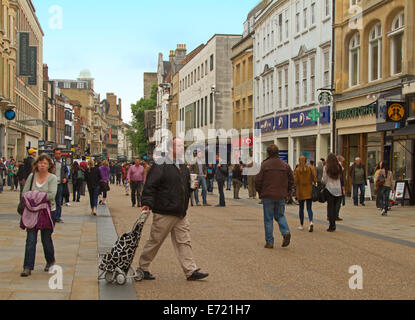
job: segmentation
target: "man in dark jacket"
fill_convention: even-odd
[[[190,172],[186,165],[182,164],[178,164],[177,160],[182,158],[184,148],[183,141],[179,139],[175,139],[169,146],[169,154],[164,165],[154,164],[149,171],[144,188],[142,198],[142,211],[153,210],[153,222],[150,235],[150,238],[144,248],[139,261],[139,269],[144,272],[144,280],[155,280],[154,276],[149,272],[150,265],[167,236],[171,234],[172,242],[179,261],[188,281],[200,280],[208,277],[208,274],[201,273],[197,267],[193,257],[190,234],[190,225],[186,216],[190,197],[190,193],[194,191],[190,185]]]
[[[217,166],[215,176],[216,180],[218,184],[219,198],[219,205],[215,206],[217,207],[225,207],[226,205],[225,199],[224,190],[225,181],[227,180],[228,172],[228,167],[226,163],[218,156],[217,157]]]
[[[281,233],[284,239],[283,242],[282,247],[286,247],[290,244],[291,236],[289,227],[285,215],[286,198],[289,196],[294,185],[294,176],[290,166],[279,158],[279,150],[277,146],[272,145],[267,148],[268,157],[262,164],[260,172],[255,179],[255,186],[258,193],[263,204],[264,212],[266,243],[265,248],[270,249],[274,248],[273,223],[274,218],[278,222]]]
[[[362,163],[361,158],[356,158],[355,163],[351,166],[350,171],[350,175],[353,187],[353,194],[354,206],[358,206],[359,202],[359,198],[358,194],[360,189],[360,204],[365,207],[365,190],[367,178],[366,175],[366,169],[364,165]]]

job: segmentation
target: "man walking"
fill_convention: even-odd
[[[358,207],[359,199],[359,189],[360,191],[360,204],[365,207],[365,189],[367,177],[366,176],[366,169],[364,165],[362,163],[361,158],[356,158],[354,163],[351,167],[350,171],[350,175],[353,186],[353,195],[354,205]]]
[[[140,158],[136,158],[138,159],[135,159],[135,165],[130,167],[128,171],[127,178],[128,182],[130,185],[131,189],[131,193],[132,207],[134,207],[137,203],[137,207],[141,207],[141,192],[143,184],[145,181],[145,171],[143,166],[141,166],[140,162]]]
[[[255,181],[255,177],[257,177],[253,175],[249,175],[247,176],[248,184],[249,199],[256,199],[256,194]],[[247,166],[247,168],[252,168],[253,166],[253,162],[250,162]]]
[[[151,229],[150,238],[145,246],[142,254],[139,260],[139,269],[144,272],[144,280],[155,280],[155,278],[149,271],[149,267],[169,233],[178,259],[188,281],[194,281],[206,278],[209,274],[201,273],[194,260],[191,244],[190,231],[190,225],[186,216],[189,202],[190,195],[192,191],[190,184],[190,172],[186,165],[182,164],[178,164],[178,159],[182,158],[184,151],[184,146],[183,141],[179,139],[175,139],[168,147],[169,152],[166,163],[161,165],[155,164],[150,169],[144,189],[142,203],[142,211],[153,210],[153,223]]]
[[[203,163],[202,158],[202,151],[201,153],[200,151],[196,153],[197,159],[196,158],[196,163],[191,166],[190,169],[191,174],[196,174],[197,176],[198,186],[202,186],[202,190],[203,206],[209,206],[207,203],[207,184],[206,180],[207,174],[207,169],[206,164]],[[201,206],[199,200],[199,191],[197,188],[194,192],[195,202],[196,202],[196,206]]]
[[[55,174],[57,177],[58,183],[58,187],[56,197],[56,215],[54,219],[56,223],[63,223],[63,220],[61,219],[62,211],[62,207],[64,191],[68,180],[68,173],[67,168],[65,163],[61,157],[61,149],[54,149],[54,157],[53,161],[55,166]]]
[[[218,162],[216,170],[216,177],[215,177],[218,184],[219,196],[219,204],[215,207],[225,207],[226,205],[224,191],[225,182],[227,179],[228,169],[226,164],[218,155],[217,157],[217,162]]]
[[[264,218],[266,241],[265,248],[270,249],[274,248],[273,223],[274,218],[278,222],[281,233],[283,237],[283,242],[282,247],[286,247],[289,246],[291,238],[290,230],[285,215],[286,198],[289,196],[294,185],[294,177],[290,166],[279,158],[279,150],[277,146],[272,145],[267,148],[268,157],[262,164],[260,172],[255,179],[255,185],[263,204],[264,212]]]
[[[113,161],[111,161],[110,164],[110,184],[114,185],[115,183],[115,179],[116,175],[115,170],[115,165]]]
[[[115,166],[116,183],[117,187],[119,185],[121,185],[121,181],[122,171],[121,173],[122,167],[119,161],[118,161]]]

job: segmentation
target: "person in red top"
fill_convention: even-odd
[[[88,164],[86,160],[86,157],[82,157],[82,162],[80,163],[80,167],[83,171],[84,169],[84,172],[88,170]]]

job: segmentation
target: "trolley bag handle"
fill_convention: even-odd
[[[132,231],[134,232],[140,225],[144,226],[151,212],[150,210],[148,211],[142,211],[139,216],[134,226]]]

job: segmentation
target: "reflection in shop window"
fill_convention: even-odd
[[[371,180],[374,178],[375,170],[377,165],[381,160],[382,155],[381,150],[381,134],[379,133],[371,133],[373,134],[368,134],[367,143],[367,159],[366,163],[367,163],[368,176]]]
[[[396,141],[394,144],[394,155],[393,172],[395,180],[399,181],[408,180],[412,179],[412,161],[410,152],[414,153],[413,152],[413,141],[409,140],[402,141]]]

